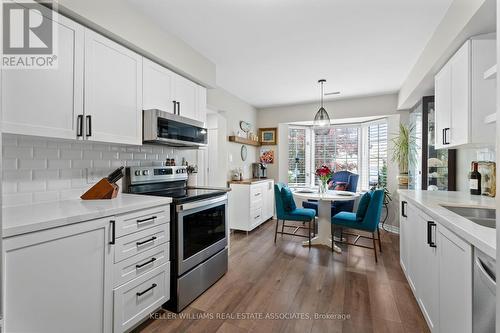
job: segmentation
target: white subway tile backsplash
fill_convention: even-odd
[[[16,170],[18,166],[17,165],[17,159],[14,159],[4,158],[2,162],[3,162],[3,169],[6,170]]]
[[[30,147],[6,146],[4,147],[3,148],[3,157],[6,158],[32,158],[33,156],[33,149],[34,148]]]
[[[10,171],[8,170],[4,170],[3,173],[3,182],[10,182],[27,181],[32,179],[32,171],[30,170],[14,170]]]
[[[83,154],[82,150],[72,150],[64,149],[60,151],[60,158],[63,159],[67,159],[71,160],[82,159],[83,155]]]
[[[43,158],[52,159],[58,159],[59,155],[59,150],[55,148],[40,148],[36,147],[38,148],[34,148],[34,158],[37,159],[45,159]]]
[[[59,170],[52,170],[46,169],[44,170],[32,170],[33,180],[48,180],[59,179]]]
[[[47,191],[45,192],[39,192],[33,193],[33,201],[36,202],[50,202],[59,200],[59,192],[57,191]]]
[[[19,159],[18,164],[18,168],[22,170],[28,170],[43,169],[47,168],[47,160],[44,159],[38,160],[23,159]]]
[[[33,202],[33,198],[32,193],[24,193],[6,194],[4,193],[2,198],[2,202],[4,206],[17,206],[22,205],[29,204]]]
[[[48,160],[48,168],[51,169],[67,169],[71,168],[71,161],[69,160]]]
[[[90,160],[72,160],[71,163],[72,168],[83,169],[92,167],[92,161]]]
[[[40,181],[22,181],[18,183],[18,191],[21,192],[34,192],[45,191],[46,189],[46,182],[47,181],[44,180]]]
[[[52,180],[47,182],[47,189],[50,190],[57,190],[66,189],[71,187],[71,180],[69,179],[59,179],[55,180]]]
[[[102,155],[103,154],[99,151],[84,151],[83,154],[83,159],[86,160],[91,160],[100,159]]]
[[[167,158],[176,158],[179,165],[183,155],[190,162],[196,162],[192,157],[197,155],[187,150],[178,151],[168,147],[164,147],[156,145],[129,146],[81,141],[40,138],[19,135],[6,134],[2,135],[3,158],[3,206],[22,205],[32,203],[78,198],[92,185],[87,182],[87,170],[91,170],[95,180],[107,175],[114,169],[121,166],[143,166],[160,165]]]

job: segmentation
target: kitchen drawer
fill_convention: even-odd
[[[162,244],[115,264],[114,265],[114,286],[116,287],[121,285],[166,263],[169,262],[169,249],[170,243],[168,242]]]
[[[262,198],[263,191],[262,190],[262,186],[259,185],[261,184],[250,185],[250,196],[252,201],[253,199],[258,197]]]
[[[114,262],[116,263],[140,253],[144,252],[156,246],[164,243],[170,241],[169,228],[169,223],[167,223],[131,234],[116,239],[114,255]]]
[[[256,208],[258,209],[251,210],[250,213],[250,225],[253,227],[258,225],[262,222],[263,218],[262,212],[263,212],[262,208]]]
[[[262,196],[258,196],[257,198],[251,197],[250,206],[250,210],[253,210],[264,207],[263,206],[263,203]]]
[[[129,329],[142,320],[151,312],[158,308],[170,298],[170,264],[166,263],[147,273],[113,290],[114,315],[114,332],[123,332]]]
[[[125,214],[116,216],[116,238],[120,237],[142,230],[158,225],[169,222],[170,218],[170,206],[161,206],[153,208],[144,210],[140,210]]]

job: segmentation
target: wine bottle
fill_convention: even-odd
[[[469,179],[469,183],[470,193],[473,195],[481,195],[481,175],[478,171],[478,163],[474,161],[473,166],[473,170],[470,174]]]

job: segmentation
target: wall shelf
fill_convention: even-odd
[[[496,79],[497,73],[497,66],[495,63],[495,65],[491,67],[485,71],[483,76],[485,80],[494,79]]]
[[[228,140],[231,142],[242,144],[250,145],[255,146],[261,146],[260,142],[236,136],[229,136]]]

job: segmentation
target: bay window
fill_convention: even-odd
[[[334,172],[345,170],[361,175],[358,184],[358,190],[366,190],[380,182],[384,186],[387,176],[387,123],[385,119],[371,122],[343,125],[335,125],[330,127],[327,134],[317,133],[312,126],[289,126],[288,145],[288,181],[290,186],[299,187],[315,187],[319,181],[313,172],[322,165],[326,165]]]

